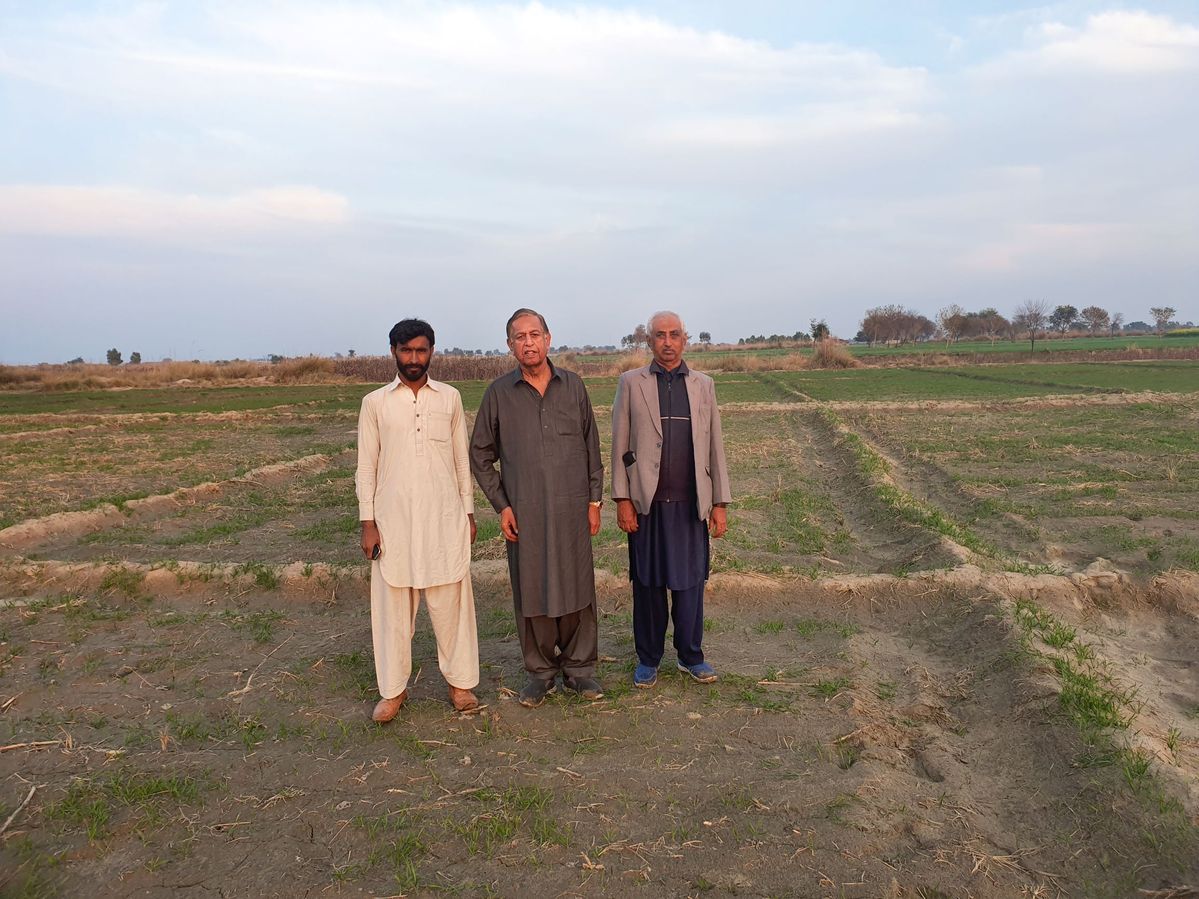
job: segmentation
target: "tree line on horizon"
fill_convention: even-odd
[[[1028,339],[1034,348],[1036,338],[1056,332],[1060,338],[1069,334],[1106,335],[1156,333],[1163,336],[1169,330],[1194,327],[1192,322],[1179,323],[1173,319],[1178,310],[1168,306],[1149,308],[1153,324],[1143,321],[1124,322],[1124,313],[1112,313],[1096,304],[1082,309],[1066,304],[1051,309],[1045,300],[1030,300],[1020,305],[1010,319],[991,306],[970,312],[958,304],[950,304],[939,311],[935,320],[897,303],[868,308],[852,341],[869,345],[901,345],[944,339],[947,345],[962,340],[989,339],[992,345],[1000,339]],[[737,346],[818,342],[832,336],[825,319],[812,318],[809,331],[797,331],[791,334],[751,335],[737,339]],[[631,333],[620,339],[621,348],[631,349],[647,343],[646,327],[640,323]],[[505,356],[507,351],[462,349],[456,346],[440,352],[443,356]],[[612,352],[617,347],[588,345],[584,347],[552,347],[551,352]],[[120,366],[125,362],[118,348],[110,348],[105,355],[108,366]],[[700,331],[697,336],[700,346],[709,346],[713,340],[709,331]],[[264,360],[277,364],[289,357],[271,353]],[[140,352],[132,352],[128,361],[135,366],[143,361]],[[346,354],[336,353],[334,359],[355,358],[357,352],[351,348]],[[68,361],[68,365],[85,364],[81,356]]]
[[[1096,304],[1082,309],[1066,304],[1051,308],[1045,300],[1030,300],[1021,304],[1010,319],[992,307],[970,312],[958,304],[950,304],[939,311],[935,321],[916,311],[896,304],[891,304],[867,309],[854,340],[870,345],[915,343],[940,338],[948,344],[961,340],[989,339],[992,344],[1001,339],[1015,340],[1025,338],[1035,345],[1036,337],[1055,331],[1061,338],[1071,333],[1114,336],[1120,333],[1155,331],[1159,334],[1181,326],[1173,320],[1177,310],[1171,307],[1151,307],[1150,313],[1155,325],[1140,321],[1124,324],[1124,313],[1112,313]]]

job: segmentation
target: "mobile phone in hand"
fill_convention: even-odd
[[[376,560],[380,558],[381,552],[381,545],[377,543],[373,545],[371,556],[371,560]]]

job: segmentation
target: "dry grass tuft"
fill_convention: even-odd
[[[308,356],[299,358],[282,361],[275,366],[275,381],[282,383],[313,383],[331,380],[329,376],[336,374],[333,360],[317,356]]]
[[[635,351],[624,354],[617,359],[614,364],[614,374],[620,374],[643,366],[648,364],[649,360],[645,353]]]
[[[825,339],[816,343],[812,356],[808,361],[808,367],[815,369],[846,369],[862,367],[862,363],[849,352],[843,344],[830,339]]]
[[[758,372],[773,368],[773,360],[755,354],[745,353],[728,354],[717,360],[713,360],[712,367],[725,372]]]

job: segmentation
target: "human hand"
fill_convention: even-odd
[[[588,504],[588,518],[590,535],[594,537],[598,534],[601,524],[601,511],[599,507]]]
[[[502,510],[500,514],[500,523],[501,531],[506,540],[510,542],[518,542],[518,532],[516,520],[514,513],[510,506]]]
[[[474,515],[469,513],[467,516],[469,524],[470,538],[470,543],[472,544],[476,541],[477,531],[477,527]]]
[[[724,536],[727,530],[727,515],[725,507],[721,506],[714,506],[709,519],[709,531],[712,538],[720,538]]]
[[[376,523],[372,519],[371,521],[361,521],[361,531],[360,544],[364,557],[368,560],[375,558],[375,550],[381,548],[381,537]]]
[[[630,499],[617,499],[617,522],[618,526],[623,532],[631,534],[637,532],[638,528],[638,520],[635,507],[633,503]]]

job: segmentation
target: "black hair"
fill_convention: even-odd
[[[393,348],[406,343],[418,337],[423,336],[427,338],[431,347],[435,345],[434,332],[431,326],[426,322],[420,319],[411,318],[402,320],[394,325],[389,334],[390,344]]]

